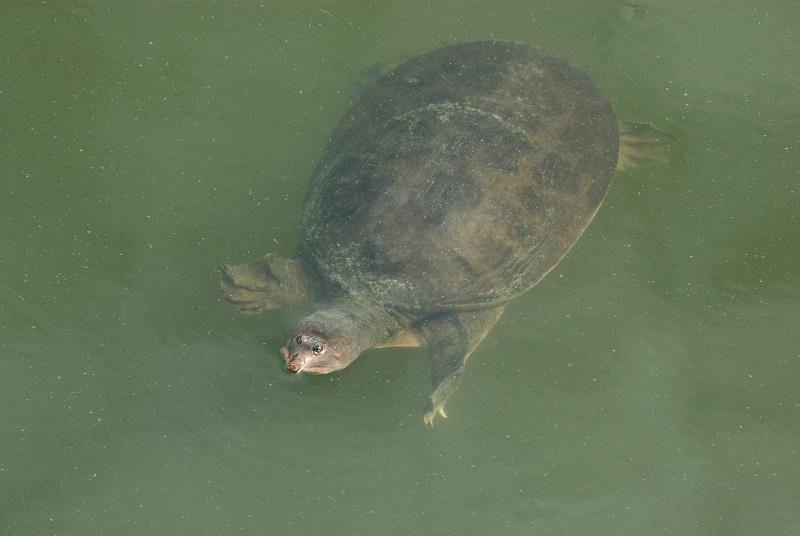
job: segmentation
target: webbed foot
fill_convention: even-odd
[[[504,307],[500,306],[490,309],[460,312],[433,316],[422,320],[414,328],[417,339],[425,344],[429,349],[431,368],[431,379],[434,388],[423,415],[423,421],[428,426],[433,426],[436,416],[447,417],[444,409],[445,401],[459,388],[467,358],[489,331],[503,312]]]
[[[290,304],[301,303],[309,300],[310,292],[310,285],[300,261],[283,259],[272,254],[268,254],[259,260],[242,265],[222,265],[219,269],[221,273],[221,297],[233,304],[234,309],[245,314],[258,314],[267,310],[278,309]]]
[[[422,417],[426,426],[433,426],[436,415],[447,418],[444,407],[446,401],[457,389],[460,384],[463,373],[463,366],[449,375],[438,384],[432,394]]]
[[[448,418],[444,410],[444,402],[437,408],[433,408],[430,403],[423,416],[423,419],[426,426],[433,426],[435,417],[438,415],[444,418]]]
[[[622,170],[636,167],[646,164],[663,164],[668,163],[670,146],[675,141],[675,137],[659,130],[649,123],[620,122],[619,129],[620,148],[617,169]]]

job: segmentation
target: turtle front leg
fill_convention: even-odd
[[[425,424],[432,426],[436,416],[448,417],[444,411],[444,404],[460,385],[466,360],[495,324],[504,310],[504,306],[495,308],[465,312],[450,313],[427,318],[418,323],[414,329],[419,339],[428,347],[431,364],[431,375],[433,390],[423,416]]]
[[[281,308],[288,305],[313,301],[314,286],[310,277],[301,261],[281,258],[271,254],[267,254],[259,260],[241,265],[222,265],[219,269],[221,273],[221,297],[232,303],[235,310],[248,314],[257,314],[268,310]]]

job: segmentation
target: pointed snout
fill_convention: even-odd
[[[280,351],[285,362],[287,370],[293,373],[297,373],[301,371],[305,363],[303,359],[296,353],[291,356],[287,347],[282,347]]]

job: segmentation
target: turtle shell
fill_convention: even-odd
[[[611,182],[618,157],[618,126],[611,106],[587,75],[569,64],[530,46],[507,42],[472,42],[444,48],[413,58],[380,79],[363,94],[338,124],[312,177],[302,219],[302,251],[313,262],[320,275],[357,301],[418,313],[488,307],[502,304],[536,284],[571,248],[596,213]]]

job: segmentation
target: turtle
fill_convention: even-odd
[[[660,143],[658,131],[646,124],[618,123],[611,105],[587,74],[565,61],[527,44],[505,41],[477,41],[453,45],[416,56],[379,78],[359,97],[337,125],[311,177],[301,217],[299,245],[292,259],[270,254],[244,265],[221,265],[221,296],[243,313],[258,313],[297,304],[314,305],[315,311],[300,321],[280,351],[288,372],[325,374],[344,369],[368,348],[426,347],[430,358],[432,391],[423,413],[424,423],[432,425],[436,416],[447,417],[443,406],[460,384],[467,359],[500,318],[507,303],[533,287],[559,263],[589,225],[606,195],[618,166],[636,162],[641,148]]]

